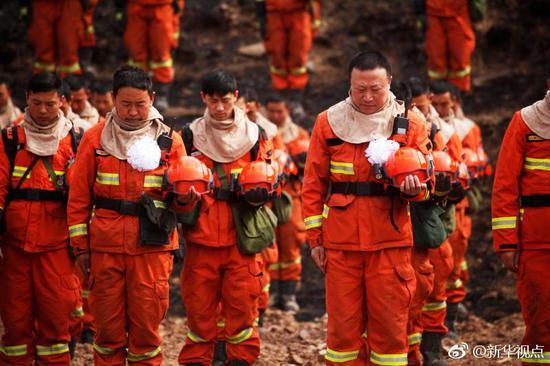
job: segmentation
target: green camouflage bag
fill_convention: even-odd
[[[425,249],[436,248],[440,246],[448,236],[440,216],[445,211],[441,206],[437,205],[430,201],[425,202],[411,202],[410,206],[411,210],[411,218],[413,233],[414,246]]]
[[[273,199],[273,211],[277,218],[278,224],[282,224],[287,223],[290,219],[292,212],[293,205],[292,200],[293,202],[292,196],[287,192],[283,191],[281,196],[278,196]]]
[[[259,253],[275,242],[275,228],[277,225],[277,217],[269,207],[264,206],[254,207],[244,202],[240,203],[235,203],[231,204],[233,216],[233,220],[237,231],[238,247],[242,254],[249,255]]]

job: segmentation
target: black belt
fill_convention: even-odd
[[[388,195],[388,192],[383,184],[369,181],[370,182],[331,182],[330,191],[331,194],[339,193],[340,194],[350,194],[358,196],[384,196]]]
[[[36,201],[52,201],[67,202],[67,194],[63,192],[37,189],[18,189],[14,190],[10,190],[8,197],[11,200],[17,199],[21,200]]]
[[[536,195],[522,196],[520,198],[520,203],[521,207],[550,207],[550,194],[534,194]]]
[[[234,202],[238,201],[238,198],[236,193],[232,191],[226,190],[219,188],[214,188],[214,198],[217,200],[228,202]]]
[[[132,201],[121,200],[99,197],[94,200],[95,208],[98,208],[116,211],[122,215],[135,216],[142,216],[146,215],[145,209],[141,203]]]

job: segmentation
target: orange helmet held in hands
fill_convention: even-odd
[[[177,194],[186,194],[192,186],[197,192],[201,194],[209,193],[213,185],[213,175],[209,168],[199,160],[190,156],[183,156],[176,163],[172,163],[165,173],[165,181],[168,186],[168,190]]]
[[[424,155],[419,151],[413,148],[407,147],[402,147],[389,157],[384,167],[386,176],[391,179],[393,187],[400,187],[405,178],[410,175],[414,175],[418,177],[421,183],[427,183],[430,179],[430,164]]]
[[[277,165],[277,172],[280,176],[285,175],[298,175],[298,168],[290,156],[285,151],[280,149],[273,150],[272,161]]]
[[[458,170],[458,166],[456,162],[452,159],[448,153],[444,151],[433,151],[432,154],[434,162],[434,169],[436,173],[441,173],[448,174],[454,176]]]
[[[474,179],[479,177],[480,173],[481,162],[480,162],[478,154],[472,150],[468,148],[464,148],[463,151],[463,155],[464,161],[468,169],[471,178]]]
[[[300,170],[303,170],[305,167],[306,160],[309,147],[309,140],[302,139],[294,143],[290,144],[288,148],[289,149],[289,153],[292,158]]]
[[[467,165],[463,162],[462,162],[458,164],[458,169],[457,176],[458,174],[458,179],[464,189],[469,189],[470,185],[470,176]]]
[[[270,199],[278,184],[278,176],[274,166],[264,161],[254,161],[245,166],[239,176],[238,182],[241,190],[240,192],[246,201],[252,205],[258,206],[263,204]]]

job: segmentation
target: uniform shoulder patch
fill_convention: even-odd
[[[527,140],[527,142],[535,142],[546,141],[543,138],[535,134],[530,134],[526,136]]]

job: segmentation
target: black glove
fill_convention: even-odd
[[[435,196],[440,197],[444,197],[448,195],[451,190],[452,187],[451,182],[451,177],[442,173],[438,173],[436,176],[435,191]]]
[[[256,11],[258,19],[259,24],[260,32],[262,39],[265,39],[267,34],[266,30],[267,20],[267,14],[266,1],[256,1]]]
[[[462,186],[460,182],[454,182],[453,184],[452,182],[452,187],[450,192],[448,196],[448,202],[451,204],[456,204],[463,200],[466,194],[466,192]]]

